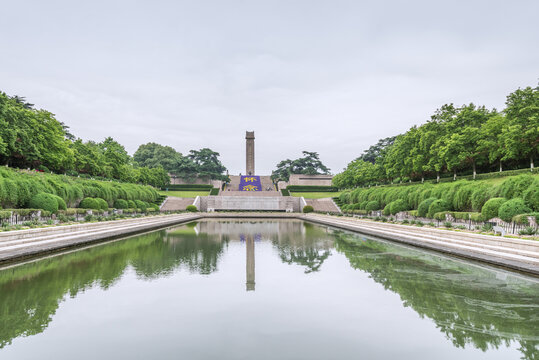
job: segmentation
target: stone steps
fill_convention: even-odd
[[[159,210],[164,211],[184,211],[188,205],[192,205],[195,199],[193,198],[182,198],[170,196],[169,195]]]

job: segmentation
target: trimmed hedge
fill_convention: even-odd
[[[209,184],[171,184],[162,189],[162,190],[166,190],[167,189],[170,191],[203,191],[205,190],[210,191],[213,187],[213,185]]]
[[[55,214],[58,210],[58,201],[56,196],[51,194],[45,193],[39,193],[31,198],[29,205],[32,208],[36,209],[40,209],[48,211]]]
[[[80,202],[79,207],[79,208],[88,209],[97,210],[101,209],[101,206],[98,200],[94,198],[85,198]]]
[[[515,198],[507,201],[501,205],[498,212],[498,216],[503,220],[510,223],[515,215],[524,214],[532,211],[530,208],[526,206],[523,199],[519,198]]]
[[[53,195],[55,198],[58,204],[58,209],[61,210],[66,210],[67,208],[67,206],[64,200],[60,197],[56,195]]]
[[[287,185],[286,189],[292,192],[337,192],[338,188],[331,186],[320,186],[298,185]]]
[[[127,201],[122,199],[118,199],[114,202],[113,206],[114,208],[119,209],[125,209],[129,208],[129,205]]]
[[[303,207],[303,213],[310,213],[314,211],[314,209],[311,205],[307,205]]]
[[[187,211],[192,212],[197,212],[198,210],[198,208],[194,205],[188,205],[186,208]]]
[[[387,216],[391,215],[390,204],[388,204],[384,207],[383,211],[383,215]]]
[[[431,198],[426,199],[421,202],[418,207],[417,210],[418,215],[416,216],[422,217],[426,217],[428,213],[430,205],[435,201],[438,199],[434,198],[431,197]]]
[[[487,201],[483,206],[481,210],[482,217],[486,220],[489,220],[493,218],[498,217],[498,214],[500,206],[507,201],[505,198],[492,198]]]
[[[523,194],[523,198],[526,205],[535,211],[539,211],[539,180],[535,180],[534,182],[530,184],[529,188],[524,191]]]
[[[219,188],[212,188],[209,195],[211,196],[215,196],[219,194]]]
[[[380,205],[378,201],[375,200],[367,202],[366,207],[365,205],[365,210],[370,211],[375,211],[380,209]]]
[[[289,190],[285,189],[281,189],[280,191],[281,191],[282,196],[290,196],[290,194]]]
[[[430,204],[429,209],[426,217],[433,218],[435,214],[441,212],[445,211],[450,210],[450,206],[448,202],[444,200],[439,199],[434,201]]]
[[[408,207],[405,201],[401,199],[399,199],[390,203],[390,211],[391,215],[397,214],[399,212],[403,211],[408,210]]]

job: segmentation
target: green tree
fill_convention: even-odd
[[[276,169],[272,173],[272,179],[275,181],[288,181],[291,174],[304,174],[308,175],[329,174],[329,169],[321,161],[317,152],[302,151],[303,157],[293,160],[287,159],[282,161],[277,164]]]
[[[196,167],[197,173],[199,177],[221,180],[226,180],[228,177],[222,174],[227,170],[223,165],[219,159],[220,154],[208,148],[204,148],[199,150],[191,150],[188,158],[192,160]]]
[[[528,157],[530,161],[530,166],[533,170],[534,164],[534,158],[536,158],[539,148],[539,86],[534,88],[528,87],[524,89],[519,89],[507,96],[505,113],[509,124],[503,133],[502,137],[504,148],[504,155],[502,160],[516,160]]]

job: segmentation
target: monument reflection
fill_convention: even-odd
[[[238,241],[245,245],[246,291],[255,291],[255,243],[263,241],[270,241],[276,249],[279,257],[283,263],[300,265],[305,267],[305,273],[318,271],[325,260],[330,256],[334,241],[328,235],[326,229],[296,220],[252,220],[248,221],[242,220],[208,220],[196,223],[193,230],[197,235],[220,243],[230,241]]]

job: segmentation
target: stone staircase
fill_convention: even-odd
[[[305,199],[306,204],[312,206],[315,212],[321,212],[338,213],[341,211],[340,210],[335,204],[331,198],[323,198],[321,199]]]
[[[169,211],[184,211],[188,205],[192,205],[195,199],[193,198],[182,198],[169,196],[165,200],[160,209],[162,212]]]

